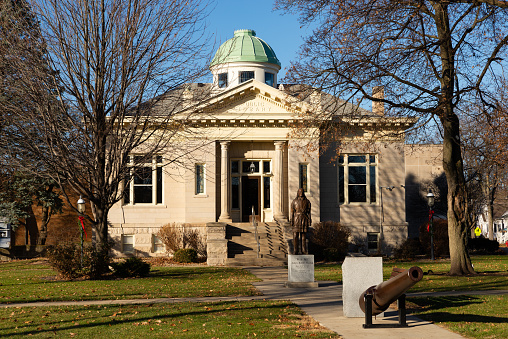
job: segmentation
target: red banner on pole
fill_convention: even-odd
[[[430,224],[432,220],[434,212],[433,210],[429,210],[429,221],[427,227],[427,231],[430,232]]]
[[[85,238],[87,238],[87,235],[84,224],[84,217],[82,216],[80,216],[78,217],[81,223],[82,227],[83,230],[85,234]]]

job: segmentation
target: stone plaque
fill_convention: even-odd
[[[288,279],[289,283],[314,283],[314,255],[288,255]]]

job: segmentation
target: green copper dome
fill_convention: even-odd
[[[281,66],[280,62],[277,58],[272,48],[264,41],[256,36],[255,30],[236,30],[234,33],[234,37],[228,40],[221,45],[216,53],[214,58],[211,63],[210,67],[220,64],[245,61],[252,62],[262,62],[275,64]]]

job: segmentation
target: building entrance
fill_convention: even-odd
[[[271,198],[271,160],[244,159],[240,160],[233,159],[231,163],[231,209],[233,221],[240,222],[249,222],[253,206],[256,217],[259,221],[272,221]]]
[[[249,218],[252,214],[252,210],[254,207],[254,212],[258,221],[260,214],[260,205],[261,199],[260,194],[260,177],[244,176],[242,178],[242,222],[249,222]]]

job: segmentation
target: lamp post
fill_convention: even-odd
[[[80,257],[81,265],[81,269],[83,266],[83,236],[85,231],[84,222],[84,215],[86,208],[84,198],[83,200],[81,196],[80,197],[77,202],[77,206],[78,214],[79,212],[78,218],[81,224],[80,226],[78,223],[78,227],[81,226],[80,229],[80,234],[81,254],[81,259]]]
[[[435,200],[435,197],[430,187],[427,196],[426,195],[429,208],[429,229],[431,245],[431,260],[434,260],[434,253],[433,234],[433,215],[434,213],[433,208]]]

